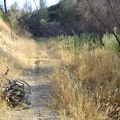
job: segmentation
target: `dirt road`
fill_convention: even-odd
[[[33,91],[31,95],[30,94],[30,98],[32,102],[33,106],[29,109],[20,110],[16,110],[9,108],[3,108],[3,111],[0,111],[0,120],[57,120],[57,112],[53,109],[52,104],[52,94],[53,96],[52,84],[49,77],[51,73],[54,66],[55,61],[48,58],[44,56],[34,61],[34,67],[29,69],[25,69],[22,71],[24,71],[21,75],[21,79],[22,79],[28,82],[32,87],[32,91]]]

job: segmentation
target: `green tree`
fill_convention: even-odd
[[[26,0],[24,4],[22,9],[23,13],[32,13],[32,7],[31,2],[28,2],[28,0]]]
[[[18,32],[20,28],[19,25],[18,19],[22,16],[22,11],[20,9],[20,7],[19,7],[17,2],[16,2],[12,4],[8,12],[7,16],[7,20],[10,26],[11,30],[11,31]]]
[[[21,7],[19,7],[17,2],[16,2],[12,4],[9,10],[9,13],[13,13],[15,18],[17,19],[21,17],[22,13],[21,9],[19,8]]]
[[[3,8],[1,4],[0,7],[0,17],[3,17]]]
[[[69,23],[75,20],[76,20],[78,12],[77,14],[77,10],[76,7],[77,1],[78,0],[60,0],[62,1],[57,4],[48,8],[50,20],[51,21],[55,20],[56,21],[60,21],[63,23],[61,24],[68,23]]]
[[[61,19],[63,23],[68,22],[70,23],[71,22],[75,20],[77,15],[76,7],[75,6],[77,2],[77,0],[64,0],[64,2],[62,2],[62,12]]]
[[[96,19],[97,23],[96,27],[99,26],[101,27],[98,29],[102,30],[102,27],[105,29],[103,30],[113,34],[117,41],[120,46],[120,40],[116,33],[114,31],[114,27],[118,28],[119,30],[120,28],[120,17],[117,16],[120,16],[120,10],[119,5],[120,7],[120,1],[118,0],[100,0],[102,1],[94,0],[87,0],[88,8],[90,10],[92,18],[93,18],[93,16],[95,21]]]
[[[40,9],[42,9],[46,7],[46,0],[39,0],[39,5]]]

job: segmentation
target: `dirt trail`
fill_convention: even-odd
[[[56,60],[51,60],[48,56],[46,52],[46,56],[42,57],[42,54],[41,57],[39,59],[35,60],[33,64],[34,64],[32,69],[28,69],[24,70],[24,73],[22,73],[21,78],[22,79],[28,82],[32,87],[32,95],[30,95],[30,98],[33,104],[32,108],[28,109],[20,110],[16,110],[8,108],[8,110],[7,111],[5,107],[3,111],[0,111],[0,120],[57,120],[57,113],[53,108],[51,104],[52,96],[53,95],[52,84],[50,80],[49,75],[50,75],[55,64]]]

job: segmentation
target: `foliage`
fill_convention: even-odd
[[[9,13],[8,17],[7,15],[8,22],[12,31],[17,32],[18,32],[20,28],[19,25],[19,24],[16,17],[15,18],[14,13],[10,12]]]
[[[75,20],[76,20],[77,12],[75,7],[76,3],[76,0],[64,0],[66,1],[62,3],[62,8],[61,21],[63,24],[67,22],[69,23]]]
[[[114,36],[112,35],[114,34],[110,34],[106,33],[105,35],[104,33],[103,40],[104,43],[106,48],[112,50],[116,51],[120,51],[120,46],[117,41],[116,41]],[[120,37],[120,35],[118,34],[119,39]]]
[[[39,5],[40,9],[46,8],[46,0],[39,0]]]
[[[63,48],[66,50],[68,50],[76,54],[80,54],[79,50],[80,50],[81,47],[85,44],[89,45],[88,46],[88,50],[92,50],[98,47],[101,47],[101,43],[100,45],[99,41],[93,39],[97,39],[93,37],[95,36],[91,37],[91,34],[86,33],[82,33],[82,35],[81,33],[79,37],[77,34],[75,34],[72,36],[58,36],[57,39],[64,42]]]
[[[11,29],[12,32],[13,30],[16,34],[18,32],[20,28],[18,20],[18,18],[20,18],[22,14],[21,15],[21,11],[19,7],[17,2],[16,2],[12,5],[11,6],[8,12],[6,12],[8,13],[3,15],[4,20],[8,23]]]
[[[3,13],[0,9],[0,19],[3,15]]]
[[[40,2],[41,6],[39,10],[35,10],[31,12],[32,11],[26,10],[28,11],[24,10],[25,8],[27,9],[29,8],[26,8],[26,7],[29,7],[26,5],[30,5],[26,3],[24,4],[27,6],[25,7],[23,7],[23,11],[22,15],[19,19],[20,26],[25,29],[32,33],[33,36],[44,36],[42,34],[42,30],[44,30],[40,28],[44,28],[43,27],[41,23],[41,20],[45,20],[47,22],[48,17],[47,10],[46,6],[43,6],[43,3],[41,3]]]
[[[31,3],[26,0],[23,6],[22,11],[24,13],[32,13],[32,7]]]
[[[75,33],[75,35],[79,35],[82,39],[83,35],[81,34],[87,33],[89,37],[86,39],[85,37],[85,40],[89,39],[91,35],[92,37],[91,43],[89,41],[89,44],[96,43],[100,43],[98,42],[98,38],[100,42],[103,45],[102,37],[104,37],[104,33],[109,32],[107,33],[113,34],[115,38],[114,41],[116,40],[120,45],[119,35],[120,31],[120,22],[119,24],[120,19],[119,15],[120,11],[119,6],[120,2],[117,0],[112,0],[114,1],[108,0],[100,0],[102,1],[94,0],[62,0],[57,4],[47,8],[45,0],[40,0],[39,2],[39,6],[37,6],[37,10],[32,10],[32,7],[30,2],[27,1],[26,0],[22,10],[19,8],[17,3],[14,3],[10,8],[9,23],[10,21],[11,26],[13,26],[13,29],[17,29],[17,24],[18,24],[24,29],[32,33],[33,36],[42,37],[54,37],[62,35],[68,35],[73,36]],[[45,23],[44,26],[42,21],[42,19],[43,21],[44,19]],[[116,28],[116,34],[114,31],[115,26]],[[12,24],[11,20],[12,21],[14,22]]]
[[[46,19],[47,21],[48,17],[48,12],[46,7],[45,7],[41,9],[37,12],[40,14],[40,19]]]
[[[3,8],[1,4],[0,7],[0,18],[3,17]]]

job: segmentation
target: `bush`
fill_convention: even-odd
[[[106,33],[105,35],[104,33],[103,40],[104,43],[106,48],[112,50],[116,51],[120,51],[120,46],[117,41],[113,34],[110,34]],[[119,39],[120,37],[120,35],[118,34],[117,35]]]
[[[3,16],[3,13],[1,9],[0,11],[0,18],[4,17]]]
[[[119,79],[120,75],[120,60],[116,52],[105,48],[100,48],[92,49],[91,52],[88,48],[88,44],[83,44],[80,48],[79,53],[80,51],[80,56],[76,58],[75,56],[71,62],[67,63],[63,63],[57,66],[52,77],[53,83],[54,81],[55,98],[54,103],[55,105],[59,110],[60,119],[65,120],[70,120],[68,119],[75,120],[79,119],[84,120],[111,120],[109,119],[115,120],[120,119],[120,98],[119,100],[120,92],[120,83]],[[65,50],[64,53],[62,54],[65,54]]]
[[[15,13],[9,13],[8,17],[7,15],[8,22],[10,26],[10,27],[14,32],[18,32],[20,28],[19,25],[19,24],[15,16],[13,14]]]

